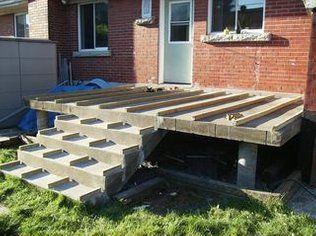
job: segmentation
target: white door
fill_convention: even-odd
[[[164,66],[163,79],[165,84],[166,83],[191,84],[192,80],[192,53],[193,44],[192,40],[193,28],[193,11],[192,0],[166,0],[164,8],[165,9],[164,32]]]

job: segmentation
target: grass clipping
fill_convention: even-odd
[[[198,208],[190,208],[180,209],[176,207],[179,200],[175,198],[174,202],[168,202],[168,209],[163,213],[151,208],[136,210],[131,206],[115,203],[108,207],[96,208],[80,204],[50,191],[40,190],[17,179],[0,175],[0,203],[9,208],[11,212],[0,215],[0,235],[10,235],[14,234],[27,235],[108,235],[316,235],[316,223],[305,215],[295,214],[278,201],[263,203],[256,201],[241,201],[231,200],[220,203],[208,204]],[[1,150],[0,155],[0,164],[15,159],[15,150]],[[192,195],[192,202],[203,201],[199,198],[196,198]]]

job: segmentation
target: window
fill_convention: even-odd
[[[79,38],[80,50],[108,49],[108,8],[107,3],[103,2],[99,3],[95,3],[89,4],[79,5]]]
[[[22,14],[16,14],[15,17],[15,36],[18,37],[29,37],[29,23],[28,14],[24,13],[20,13]]]
[[[238,33],[242,31],[249,30],[261,30],[263,27],[265,0],[211,0],[211,32],[223,32],[227,28],[231,31],[235,31]]]
[[[183,2],[179,3],[171,3],[170,6],[170,42],[189,42],[190,40],[190,28],[191,10],[191,6],[190,2]]]
[[[142,18],[148,18],[152,16],[152,0],[142,0]]]

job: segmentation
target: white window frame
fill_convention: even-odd
[[[168,20],[169,18],[168,31],[168,43],[171,44],[191,44],[192,42],[192,16],[193,18],[192,9],[192,0],[182,0],[184,1],[179,1],[169,2],[169,10],[168,15],[169,13]],[[171,41],[171,9],[173,4],[178,4],[180,3],[189,3],[190,5],[190,13],[189,30],[189,41]],[[186,21],[181,21],[181,23],[184,22]],[[172,23],[176,23],[178,22],[174,22]]]
[[[152,0],[142,0],[142,18],[148,18],[152,17]],[[148,1],[149,5],[149,13],[146,14],[144,11],[145,7],[145,5]]]
[[[17,37],[18,37],[17,34],[17,22],[16,17],[18,16],[25,15],[26,19],[26,24],[30,25],[29,24],[29,21],[28,12],[20,12],[22,13],[18,13],[14,14],[14,36]],[[26,38],[28,37],[23,37]]]
[[[78,11],[77,9],[78,15],[78,51],[86,52],[93,51],[108,51],[109,49],[109,47],[96,47],[96,37],[95,32],[96,34],[95,27],[95,4],[100,3],[104,3],[108,4],[108,2],[107,0],[105,1],[97,1],[85,3],[78,4]],[[94,39],[94,48],[90,49],[82,49],[81,28],[81,12],[80,10],[81,6],[86,5],[91,5],[89,4],[93,4],[93,15]]]
[[[210,34],[224,34],[224,32],[222,31],[212,31],[213,17],[213,0],[209,0],[208,9],[208,22],[207,33]],[[266,0],[263,0],[263,9],[262,28],[260,29],[248,29],[242,30],[242,32],[247,33],[262,33],[264,32],[265,24],[265,20],[266,4]],[[236,1],[236,5],[235,18],[235,30],[230,32],[235,33],[236,33],[236,29],[238,20],[238,10],[237,10],[239,7],[239,0],[234,0]]]

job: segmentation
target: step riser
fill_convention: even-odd
[[[57,120],[56,122],[55,120],[55,125],[59,130],[63,130],[69,132],[79,132],[83,135],[85,135],[92,138],[98,139],[102,139],[107,138],[107,139],[119,144],[124,145],[141,145],[143,141],[143,137],[141,135],[135,134],[131,134],[119,131],[106,129],[107,128],[94,127],[90,125],[76,124],[71,123],[66,121]]]
[[[18,151],[18,154],[19,160],[26,164],[26,165],[31,166],[35,168],[42,168],[49,172],[59,176],[66,176],[89,187],[96,188],[101,188],[103,191],[106,187],[105,178],[104,176],[99,176],[91,174],[79,169],[69,166],[63,165],[57,162],[49,160],[48,158],[40,158],[33,155],[29,153]]]
[[[64,141],[52,138],[51,138],[47,136],[38,135],[37,138],[38,142],[46,147],[51,148],[58,148],[62,147],[63,150],[69,153],[71,153],[75,155],[84,156],[88,156],[97,160],[98,161],[110,164],[118,164],[122,163],[124,156],[123,154],[120,154],[109,152],[95,148],[81,145],[76,143],[73,143],[68,141]]]

